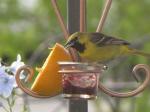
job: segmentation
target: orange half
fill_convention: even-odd
[[[40,71],[33,84],[31,88],[31,90],[41,95],[52,96],[54,96],[60,94],[62,90],[61,78],[61,74],[58,74],[58,72],[60,69],[59,65],[58,64],[59,61],[70,61],[72,60],[70,55],[68,51],[61,45],[57,43],[56,43],[46,60],[43,65]]]

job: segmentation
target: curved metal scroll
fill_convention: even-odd
[[[113,91],[105,87],[104,87],[102,83],[99,83],[99,89],[103,91],[105,93],[113,97],[117,97],[124,98],[134,96],[138,94],[144,90],[148,85],[150,81],[150,67],[147,65],[143,64],[140,64],[136,65],[133,69],[134,76],[135,75],[137,75],[137,71],[140,69],[143,69],[145,72],[146,77],[142,84],[137,88],[135,90],[128,92],[122,93]]]
[[[33,97],[40,98],[49,98],[53,96],[44,96],[30,90],[29,88],[25,87],[20,78],[20,75],[22,71],[27,71],[28,73],[27,77],[25,81],[27,82],[31,81],[34,75],[34,71],[33,70],[30,66],[26,65],[21,67],[20,67],[17,72],[15,78],[16,78],[16,82],[19,88],[27,94]]]

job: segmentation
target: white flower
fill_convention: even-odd
[[[14,88],[17,87],[16,81],[15,79],[15,75],[17,71],[20,67],[25,65],[24,62],[21,61],[21,57],[18,53],[17,58],[17,60],[12,63],[11,66],[2,66],[1,62],[0,65],[0,95],[6,98],[8,98],[11,94]],[[22,75],[24,74],[22,73],[20,78],[23,79],[26,77]]]
[[[2,66],[0,62],[0,76],[7,75],[6,71],[7,67],[6,66]]]
[[[14,74],[16,74],[17,71],[20,67],[25,65],[24,62],[21,61],[21,57],[19,53],[17,56],[17,60],[13,62],[9,68],[10,71]]]
[[[1,70],[0,73],[1,73],[3,74],[1,74],[0,75],[0,95],[1,95],[6,98],[10,96],[13,90],[15,83],[16,83],[15,78],[14,76],[8,75],[5,71],[5,73],[4,75],[3,73]]]

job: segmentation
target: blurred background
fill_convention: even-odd
[[[21,54],[22,59],[25,63],[30,65],[34,67],[42,65],[49,53],[48,47],[52,47],[56,42],[63,44],[65,43],[64,37],[59,25],[53,9],[50,0],[0,0],[0,57],[4,62],[9,64],[16,59],[17,54]],[[113,0],[113,3],[103,30],[103,33],[124,39],[130,42],[133,47],[137,48],[146,52],[150,52],[150,0]],[[100,92],[97,100],[93,101],[89,101],[89,112],[149,112],[150,108],[150,88],[149,88],[139,95],[135,97],[122,99],[116,98],[111,97]],[[104,72],[103,77],[103,81],[106,86],[115,90],[125,90],[132,89],[137,87],[137,83],[131,74],[132,70],[135,65],[140,63],[149,64],[150,60],[139,56],[132,56],[128,57],[123,57],[110,63],[108,70]],[[68,105],[67,100],[65,100],[59,96],[54,97],[49,99],[37,99],[33,98],[23,95],[24,99],[23,100],[28,106],[30,112],[40,111],[51,112],[66,112],[68,109]],[[105,0],[87,0],[87,28],[88,32],[95,32],[103,7]],[[67,19],[67,8],[66,1],[62,0],[59,0],[58,3],[61,10],[66,21]],[[18,99],[19,101],[18,105],[21,105],[22,99]]]

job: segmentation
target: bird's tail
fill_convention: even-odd
[[[135,49],[130,49],[130,51],[132,54],[139,55],[143,56],[147,58],[150,58],[150,53],[146,53]]]

